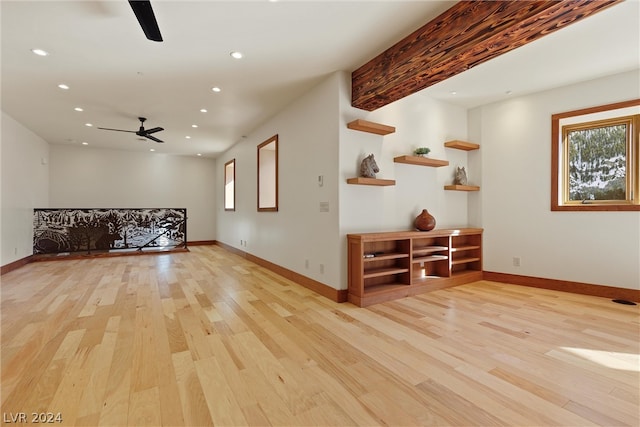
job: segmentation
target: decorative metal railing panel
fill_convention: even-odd
[[[34,233],[33,254],[39,254],[113,252],[121,251],[164,250],[187,246],[186,208],[113,209],[97,209],[34,209]]]

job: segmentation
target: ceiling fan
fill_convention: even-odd
[[[105,130],[125,132],[134,133],[139,136],[147,138],[151,140],[160,143],[165,142],[151,135],[151,134],[165,130],[161,127],[157,127],[150,129],[146,130],[144,127],[144,123],[147,119],[143,117],[139,117],[140,123],[141,121],[140,127],[138,131],[126,130],[119,129],[107,128],[98,127],[98,129]]]
[[[146,37],[150,40],[158,42],[162,42],[163,41],[150,1],[140,0],[129,0],[129,3]]]

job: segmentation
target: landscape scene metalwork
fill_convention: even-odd
[[[186,246],[186,208],[114,209],[102,208],[98,209],[34,209],[34,233],[33,254],[85,253],[121,251],[163,250]]]

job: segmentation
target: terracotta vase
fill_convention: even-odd
[[[429,231],[435,228],[436,222],[435,218],[426,210],[428,209],[423,209],[421,213],[416,218],[414,222],[414,227],[421,231]]]

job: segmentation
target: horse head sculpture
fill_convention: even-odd
[[[372,153],[362,160],[360,167],[360,176],[368,178],[375,178],[376,176],[375,174],[380,171]]]

